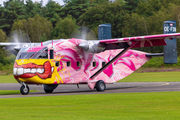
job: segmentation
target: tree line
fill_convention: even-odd
[[[93,30],[96,35],[98,34],[98,24],[109,23],[112,25],[112,38],[116,38],[146,35],[163,34],[163,25],[164,21],[169,20],[176,20],[177,24],[177,32],[179,31],[180,21],[180,12],[179,14],[180,6],[180,0],[64,0],[65,5],[61,5],[52,0],[49,0],[47,4],[43,7],[43,0],[40,2],[34,2],[31,0],[8,0],[0,6],[0,38],[1,42],[8,41],[9,39],[9,35],[13,30],[23,31],[27,34],[32,42],[36,42],[45,41],[51,39],[70,38],[74,30],[82,26],[86,26]],[[162,47],[157,47],[153,48],[141,48],[139,49],[149,52],[162,52]],[[0,62],[7,65],[7,59],[5,63],[1,59]],[[178,41],[178,51],[180,51],[179,39]],[[2,51],[1,56],[5,56]]]

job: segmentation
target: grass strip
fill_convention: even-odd
[[[20,94],[20,90],[0,90],[0,95],[7,95]],[[30,93],[35,92],[37,92],[37,90],[30,90]]]
[[[17,83],[17,82],[14,77],[13,75],[2,75],[4,76],[0,76],[0,83]]]
[[[180,116],[180,101],[179,96],[180,92],[160,92],[153,93],[125,93],[103,94],[77,95],[57,96],[36,97],[18,98],[10,98],[0,99],[0,120],[8,119],[7,120],[11,119],[16,120],[24,120],[26,117],[26,120],[39,119],[47,119],[56,120],[54,119],[63,120],[90,120],[94,119],[103,120],[117,120],[122,119],[135,120],[139,119],[158,120],[179,120]]]
[[[20,90],[0,90],[0,95],[7,95],[20,94]]]
[[[150,72],[148,73],[133,73],[130,75],[119,81],[120,82],[180,82],[180,72]]]

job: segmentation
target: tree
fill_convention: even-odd
[[[41,17],[38,15],[37,14],[34,18],[34,22],[32,19],[32,23],[30,23],[31,25],[29,33],[31,38],[35,41],[39,41],[41,38],[42,36],[43,38],[44,34],[46,35],[46,39],[50,39],[51,34],[52,30],[53,26],[52,28],[52,23],[46,19],[42,17]]]
[[[131,12],[135,12],[136,7],[137,9],[138,3],[141,1],[139,0],[124,0],[125,3],[124,6],[127,11],[131,13]]]
[[[51,34],[53,27],[52,28],[52,23],[46,19],[42,17],[41,17],[38,15],[37,15],[33,18],[29,18],[28,20],[22,19],[24,20],[18,20],[13,24],[12,31],[15,30],[21,30],[28,34],[32,42],[35,42],[44,41],[48,39],[50,39]]]
[[[143,35],[147,35],[149,34],[148,27],[148,21],[142,16],[137,14],[137,13],[134,13],[130,14],[126,14],[125,19],[124,25],[125,24],[122,31],[123,33],[123,37],[139,36]]]
[[[4,32],[5,30],[6,34],[9,34],[13,23],[15,22],[13,21],[17,19],[21,19],[25,18],[25,16],[26,12],[25,14],[24,0],[11,0],[4,2],[4,9],[0,9],[2,10],[0,11],[4,13],[1,15],[0,24],[0,28],[3,29]]]
[[[147,17],[152,16],[152,15],[160,10],[162,6],[162,2],[159,1],[161,0],[147,0],[149,1],[145,0],[143,1],[142,1],[138,4],[138,8],[136,9],[136,13],[140,15],[146,16]]]
[[[125,18],[125,25],[123,28],[123,35],[124,37],[129,36],[127,37],[136,36],[152,35],[157,34],[163,34],[163,25],[164,21],[171,20],[176,20],[177,22],[177,32],[178,32],[180,20],[180,13],[177,11],[180,11],[180,6],[170,3],[167,6],[166,4],[166,8],[163,6],[161,6],[161,9],[154,12],[150,11],[153,13],[145,16],[146,12],[145,10],[144,13],[138,14],[137,13],[127,14]],[[151,47],[149,48],[139,48],[142,50],[148,52],[163,52],[163,51],[162,47]],[[178,47],[176,48],[179,48],[179,44],[177,44]],[[179,39],[178,42],[179,43]]]
[[[2,70],[4,67],[1,67],[7,64],[10,64],[12,61],[11,61],[12,59],[7,59],[6,54],[5,54],[5,50],[2,47],[0,47],[0,55],[1,57],[0,57],[0,68]],[[6,35],[6,33],[2,29],[0,29],[0,42],[7,42],[7,36]],[[14,60],[13,61],[14,61]]]
[[[78,24],[85,26],[87,26],[92,29],[92,30],[96,32],[96,36],[97,34],[97,29],[99,25],[99,24],[110,23],[111,23],[112,29],[112,37],[115,38],[122,37],[122,28],[124,24],[124,17],[126,13],[124,9],[123,8],[122,4],[121,4],[118,2],[112,2],[114,3],[110,3],[99,5],[97,5],[88,9],[85,13],[81,16]]]
[[[58,4],[60,3],[57,3],[51,0],[49,0],[47,4],[46,3],[46,8],[45,6],[43,10],[44,14],[43,16],[45,17],[52,22],[53,26],[54,28],[56,23],[58,23],[56,22],[60,20],[61,11],[62,7]]]
[[[69,15],[63,19],[60,19],[60,21],[56,23],[56,27],[54,28],[53,32],[52,36],[53,34],[53,38],[59,38],[57,39],[62,38],[70,38],[70,37],[73,32],[78,26],[76,24],[76,20],[74,18],[73,19],[71,15]]]
[[[7,38],[6,34],[1,28],[0,31],[0,41],[2,42],[6,42]]]
[[[42,1],[40,3],[36,2],[34,4],[32,0],[26,0],[25,9],[26,7],[26,19],[31,18],[32,18],[36,15],[38,14],[42,16],[43,14],[43,13],[42,10],[43,12]]]
[[[80,16],[84,14],[90,7],[94,6],[94,4],[90,4],[90,0],[71,0],[69,1],[63,1],[65,2],[65,6],[62,8],[61,13],[61,17],[63,18],[67,16],[68,14],[70,15],[78,21]],[[101,0],[104,1],[106,0]]]

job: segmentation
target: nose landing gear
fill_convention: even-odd
[[[28,94],[30,90],[28,86],[28,84],[27,86],[24,82],[20,84],[22,84],[22,85],[20,89],[21,94],[23,95],[27,95]]]

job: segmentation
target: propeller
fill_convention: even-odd
[[[22,47],[27,47],[31,45],[31,42],[28,35],[24,32],[20,30],[16,30],[14,31],[9,35],[8,40],[11,44],[12,45],[5,46],[5,50],[6,49],[16,55],[17,55],[17,54]]]
[[[9,42],[22,43],[31,43],[29,36],[24,32],[20,30],[16,30],[12,32],[9,37]]]
[[[97,38],[94,32],[89,28],[85,26],[83,26],[77,29],[74,29],[76,30],[72,33],[71,38],[74,38],[86,40],[97,40]]]
[[[100,44],[98,40],[97,39],[96,35],[95,34],[92,30],[87,27],[83,26],[84,27],[81,27],[75,30],[71,36],[73,38],[81,39],[86,40],[88,41],[81,42],[78,46],[82,48],[86,53],[99,53],[103,51],[104,51],[105,47],[105,45],[104,44]]]

